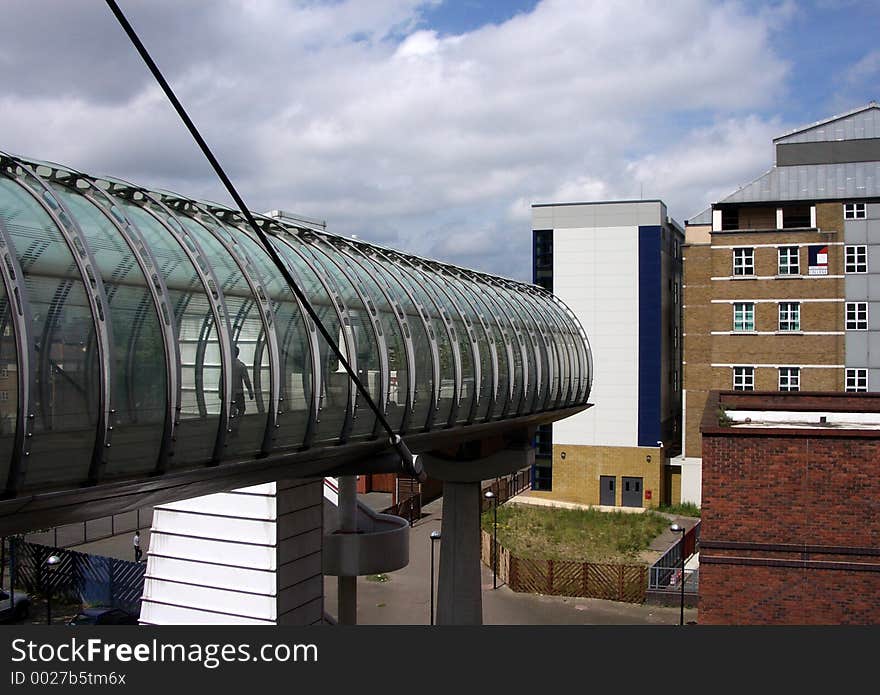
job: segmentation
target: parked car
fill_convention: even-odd
[[[0,589],[0,621],[4,622],[22,620],[28,617],[31,603],[31,598],[26,592],[14,591],[12,597],[7,589]]]
[[[71,625],[138,625],[138,618],[130,613],[121,609],[108,607],[94,607],[85,609],[75,616],[68,624]]]

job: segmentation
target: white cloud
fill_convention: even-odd
[[[249,204],[256,209],[285,209],[328,220],[331,229],[511,275],[528,278],[530,246],[528,211],[531,202],[638,196],[640,191],[669,201],[671,214],[682,218],[770,165],[769,140],[777,124],[749,115],[766,107],[783,84],[787,68],[774,51],[771,34],[787,13],[751,13],[743,4],[690,0],[666,3],[545,0],[529,13],[461,35],[445,36],[422,23],[419,0],[348,1],[325,4],[227,0],[221,3],[180,2],[128,3],[122,5]],[[0,102],[1,148],[217,199],[227,198],[107,13],[99,13],[92,4],[53,4],[59,12],[33,17],[33,3],[11,3],[21,29],[0,56],[9,84]]]

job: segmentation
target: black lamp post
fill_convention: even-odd
[[[675,533],[681,533],[680,549],[681,563],[680,594],[680,625],[684,626],[684,596],[685,574],[685,563],[684,542],[685,527],[677,523],[673,523],[669,529]]]
[[[489,490],[484,493],[485,498],[493,503],[493,544],[492,555],[493,577],[493,590],[497,588],[497,557],[498,553],[497,542],[497,498],[492,490]]]
[[[45,562],[46,568],[51,579],[47,582],[47,624],[51,625],[52,621],[51,606],[52,591],[51,578],[61,560],[57,555],[50,555]]]
[[[434,626],[434,552],[435,542],[441,539],[441,533],[438,531],[434,531],[430,533],[431,545],[431,560],[430,583],[430,624]]]

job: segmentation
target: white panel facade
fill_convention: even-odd
[[[590,401],[596,405],[585,411],[553,425],[553,444],[620,446],[636,446],[638,435],[638,313],[639,309],[638,264],[639,235],[638,226],[608,227],[555,229],[553,241],[553,271],[554,293],[571,308],[581,322],[590,340],[595,372]]]
[[[227,515],[231,513],[240,518],[260,519],[269,520],[275,518],[275,504],[272,496],[274,492],[261,495],[251,494],[221,493],[213,494],[162,505],[162,509],[195,512],[203,514]]]
[[[227,493],[214,494],[157,507],[154,512],[140,620],[147,624],[313,624],[321,621],[323,610],[323,586],[321,570],[322,480],[306,480],[255,486]]]
[[[152,574],[158,577],[173,577],[176,581],[205,586],[212,586],[220,588],[235,587],[248,592],[269,594],[275,591],[276,581],[274,573],[269,571],[229,566],[220,566],[213,564],[203,564],[175,558],[157,557],[150,558],[150,569]]]
[[[681,466],[681,503],[692,503],[701,507],[702,475],[702,458],[679,458],[671,462]]]

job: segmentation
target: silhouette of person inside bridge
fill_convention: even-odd
[[[246,402],[244,396],[246,386],[250,401],[254,399],[253,389],[247,366],[239,357],[240,350],[238,346],[235,346],[235,360],[233,364],[232,373],[233,399],[232,403],[231,416],[232,420],[231,427],[233,434],[237,434],[241,419],[246,411]]]

